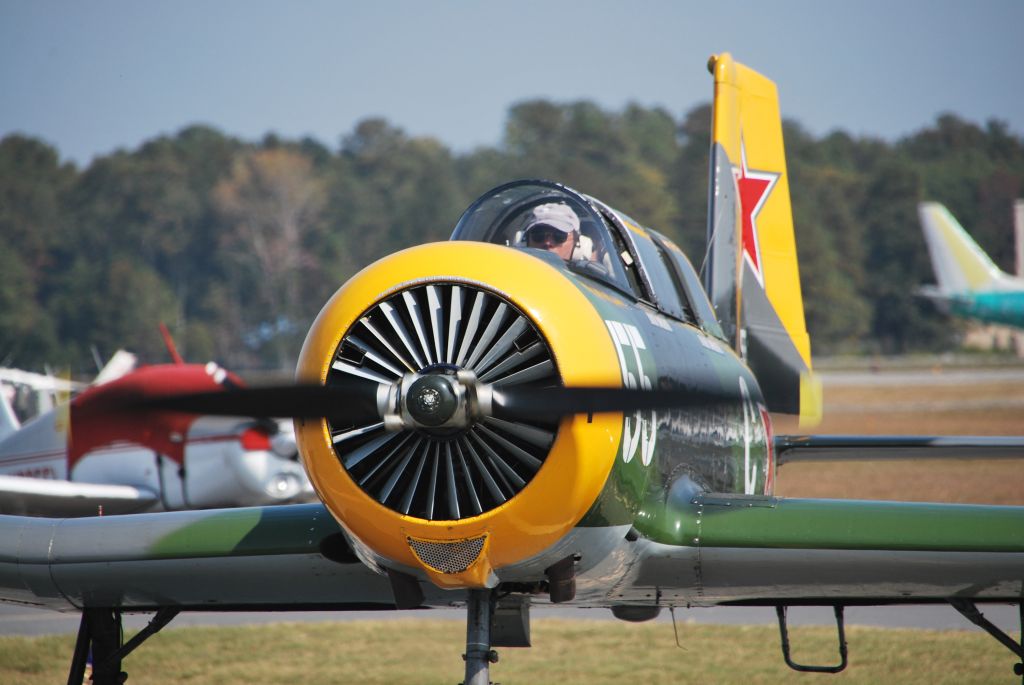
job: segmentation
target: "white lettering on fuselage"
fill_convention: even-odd
[[[758,468],[757,463],[751,463],[751,449],[753,438],[754,420],[760,421],[760,412],[754,406],[750,396],[749,390],[744,378],[739,377],[739,387],[742,398],[743,426],[742,432],[744,449],[744,493],[749,495],[754,494],[756,485]]]
[[[653,386],[650,377],[644,373],[640,350],[647,350],[646,345],[638,329],[633,325],[610,320],[605,321],[614,342],[624,383],[627,388],[651,390]],[[642,465],[649,465],[653,458],[656,438],[657,414],[653,411],[637,411],[630,415],[624,415],[623,458],[626,463],[630,462],[639,450]]]

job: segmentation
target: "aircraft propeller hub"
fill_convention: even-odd
[[[406,407],[413,420],[421,425],[433,427],[442,426],[451,419],[461,407],[459,395],[465,395],[461,388],[457,390],[446,376],[431,374],[419,378],[412,383],[406,395]]]
[[[412,429],[447,432],[469,428],[484,417],[491,414],[491,390],[489,386],[480,382],[472,372],[461,370],[453,374],[449,370],[419,374],[407,374],[386,389],[381,412],[385,427],[392,432]]]

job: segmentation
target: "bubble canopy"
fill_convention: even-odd
[[[502,185],[487,192],[473,203],[461,217],[452,234],[451,239],[494,243],[522,250],[549,261],[559,259],[544,250],[528,247],[525,235],[525,230],[537,207],[554,203],[568,206],[579,217],[579,244],[565,264],[574,271],[605,282],[623,291],[633,293],[634,289],[630,284],[620,257],[622,238],[616,235],[601,212],[588,197],[558,183],[540,180],[521,180]]]

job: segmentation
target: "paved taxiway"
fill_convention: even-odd
[[[825,386],[888,387],[917,386],[970,385],[1003,382],[1024,382],[1024,367],[1016,366],[991,368],[955,368],[915,369],[856,370],[848,371],[834,370],[818,371],[817,375]]]
[[[379,620],[419,618],[463,621],[466,617],[462,609],[453,610],[354,612],[186,612],[176,617],[168,627],[179,628],[192,626],[243,625],[277,622],[302,622],[364,620]],[[951,607],[909,605],[884,607],[847,607],[846,612],[847,625],[940,630],[979,630]],[[0,605],[0,635],[38,635],[74,633],[78,630],[79,616],[22,606]],[[677,609],[675,613],[677,622],[692,624],[726,624],[735,625],[776,624],[775,610],[771,608],[720,607],[710,608]],[[605,609],[579,609],[535,607],[532,612],[533,619],[554,618],[588,620],[615,620],[610,611]],[[981,604],[980,608],[984,615],[1012,635],[1019,631],[1017,607],[1011,605],[999,604]],[[834,625],[834,617],[831,608],[798,607],[790,609],[788,615],[791,625]],[[148,622],[150,615],[134,614],[125,617],[125,628],[139,629]],[[671,623],[671,617],[668,611],[663,611],[657,621]]]

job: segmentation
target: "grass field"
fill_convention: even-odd
[[[850,667],[837,677],[790,672],[781,659],[777,628],[680,624],[681,648],[676,647],[671,624],[661,622],[637,625],[609,621],[540,619],[533,622],[533,649],[500,649],[501,661],[491,668],[492,681],[508,683],[1021,683],[1011,670],[1013,660],[1009,651],[981,632],[849,628]],[[274,682],[345,683],[457,683],[462,679],[463,623],[452,620],[383,621],[267,625],[258,627],[165,629],[124,662],[132,683],[212,683],[235,685]],[[1024,383],[994,380],[983,383],[949,383],[830,386],[825,387],[826,420],[814,433],[969,434],[1019,434],[1024,431]],[[908,463],[870,462],[835,464],[791,464],[779,470],[778,494],[797,497],[844,497],[1012,504],[1024,504],[1024,469],[1015,461],[934,461]],[[74,636],[0,639],[0,682],[26,685],[65,682]],[[794,659],[807,663],[830,663],[837,659],[834,628],[795,628],[791,633]],[[798,432],[794,423],[779,419],[776,433]]]
[[[921,384],[824,385],[824,421],[812,431],[821,434],[970,435],[1018,435],[1024,433],[1024,382],[994,379],[983,382],[945,381],[937,370],[934,378],[924,378]],[[792,463],[778,469],[776,494],[794,497],[827,497],[998,504],[1024,504],[1024,468],[1015,460],[930,460],[909,462]],[[775,434],[799,433],[796,422],[789,417],[778,417],[775,423]]]
[[[545,619],[533,622],[533,648],[500,650],[501,661],[490,669],[492,681],[507,683],[611,684],[638,683],[840,683],[844,684],[917,683],[960,685],[1021,682],[1012,675],[1010,653],[984,634],[972,633],[850,628],[847,637],[851,653],[850,667],[838,676],[794,673],[782,663],[776,629],[767,626],[747,627],[680,624],[680,647],[676,647],[670,623],[632,625],[619,622]],[[242,628],[194,628],[161,632],[123,663],[131,684],[214,683],[221,685],[250,685],[268,683],[454,684],[462,680],[463,625],[458,621],[405,620],[395,621],[283,624]],[[57,637],[0,639],[0,682],[19,685],[47,685],[64,681],[74,636]],[[790,634],[797,661],[827,663],[837,660],[834,630],[822,628],[797,628]]]

